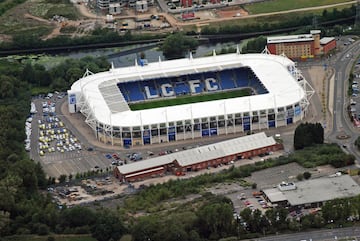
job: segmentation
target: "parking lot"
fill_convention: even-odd
[[[360,64],[356,64],[354,70],[353,74],[354,78],[351,84],[351,93],[352,93],[350,98],[349,107],[350,114],[354,117],[355,121],[354,122],[355,126],[360,127],[360,96],[359,92],[360,74]],[[356,62],[359,63],[359,61]]]
[[[83,144],[75,134],[65,125],[64,116],[58,114],[56,110],[58,110],[59,106],[66,94],[64,93],[51,93],[50,95],[38,97],[33,100],[36,111],[32,114],[31,121],[27,122],[31,124],[29,140],[27,142],[31,143],[31,148],[27,149],[30,153],[31,158],[41,162],[45,172],[49,176],[58,178],[62,174],[68,175],[70,174],[74,175],[78,173],[84,173],[91,170],[111,171],[112,161],[108,159],[100,152]]]

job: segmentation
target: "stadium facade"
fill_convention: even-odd
[[[147,63],[135,61],[135,66],[116,68],[112,66],[109,71],[94,74],[87,70],[83,77],[74,83],[68,93],[68,105],[70,113],[81,112],[86,118],[86,122],[92,129],[96,137],[99,141],[113,145],[129,146],[159,143],[260,130],[285,126],[301,121],[306,115],[310,99],[314,92],[312,88],[296,67],[296,63],[283,55],[272,55],[266,49],[260,54],[242,54],[238,51],[232,54],[218,55],[214,54],[208,57],[193,58],[191,54],[189,58],[166,61]],[[175,101],[186,98],[199,97],[216,93],[224,93],[224,96],[242,89],[250,91],[250,95],[191,103],[147,109],[131,110],[131,104],[139,104],[159,100],[170,100]]]

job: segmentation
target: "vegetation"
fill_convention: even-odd
[[[311,146],[315,144],[322,144],[324,141],[324,131],[322,125],[319,123],[314,123],[316,124],[310,123],[302,123],[296,128],[294,136],[294,148],[297,150],[302,149],[305,147]]]
[[[25,2],[27,0],[3,0],[1,1],[0,2],[0,16],[2,16],[5,12],[14,7],[20,4]]]
[[[246,96],[250,96],[251,94],[251,89],[243,89],[239,90],[224,92],[220,92],[214,93],[202,94],[191,96],[177,96],[176,98],[172,98],[153,101],[146,101],[146,102],[130,104],[129,107],[130,105],[131,110],[136,110],[147,109],[178,105],[209,101],[214,100],[226,99],[239,97]]]
[[[252,14],[258,14],[263,13],[274,12],[290,10],[294,9],[295,6],[293,2],[285,0],[277,0],[273,1],[265,1],[260,3],[254,4],[250,4],[245,7],[248,12]],[[347,0],[320,0],[316,1],[308,0],[301,0],[296,3],[296,9],[306,8],[320,6],[328,5],[332,4],[348,2]]]
[[[268,34],[280,32],[289,32],[291,30],[301,29],[304,31],[305,28],[311,28],[313,24],[313,20],[315,16],[319,26],[326,25],[327,22],[342,19],[354,18],[356,10],[355,4],[350,7],[339,10],[335,8],[331,11],[326,9],[319,13],[313,12],[297,12],[297,14],[290,13],[282,14],[275,14],[268,16],[263,16],[255,18],[243,19],[238,22],[231,21],[219,23],[203,27],[201,32],[205,35],[222,34],[240,34],[244,35],[253,33],[263,34],[267,33]],[[319,28],[324,31],[326,36],[327,32],[324,27]]]
[[[84,70],[88,69],[89,70],[94,73],[107,70],[111,67],[110,66],[105,57],[96,58],[90,57],[85,57],[79,60],[68,59],[63,62],[54,68],[49,69],[51,70],[46,70],[44,66],[39,64],[35,64],[33,65],[30,63],[25,64],[21,72],[21,76],[25,81],[31,85],[31,88],[35,88],[41,92],[46,93],[52,90],[64,91],[70,88],[71,84],[80,78],[84,75]]]
[[[39,66],[23,65],[17,62],[11,62],[1,59],[0,70],[0,117],[1,121],[0,130],[0,236],[35,234],[45,236],[52,233],[61,234],[88,234],[85,238],[90,234],[98,240],[117,240],[126,230],[118,215],[107,210],[92,210],[82,207],[77,207],[70,209],[57,205],[44,191],[52,178],[47,179],[41,165],[29,159],[24,149],[25,131],[24,124],[30,109],[30,89],[32,85],[49,85],[53,87],[58,78],[81,77],[82,73],[77,77],[74,72],[68,73],[62,68],[79,67],[83,68],[87,66],[91,69],[102,70],[103,63],[91,58],[86,58],[79,61],[73,60],[48,71]],[[72,83],[67,80],[61,88],[67,88]],[[106,220],[112,224],[107,226]],[[106,228],[101,227],[104,223]]]
[[[184,57],[184,54],[195,49],[198,45],[198,41],[192,37],[186,36],[182,33],[181,32],[177,32],[166,37],[161,49],[162,50],[164,55],[167,59],[171,59],[180,58]]]
[[[355,158],[352,154],[345,154],[337,144],[326,144],[318,145],[314,145],[310,147],[306,147],[303,149],[295,152],[289,156],[290,159],[307,168],[312,168],[317,166],[329,164],[336,168],[343,167],[354,164]]]
[[[260,36],[252,40],[249,40],[244,47],[243,47],[241,52],[244,53],[259,53],[264,50],[264,45],[265,47],[267,43],[267,39],[263,36]]]

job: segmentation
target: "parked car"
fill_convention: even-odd
[[[115,152],[112,156],[114,159],[119,160],[120,158]]]

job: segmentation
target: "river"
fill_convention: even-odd
[[[133,46],[126,48],[115,48],[92,50],[86,51],[82,51],[59,54],[59,56],[74,58],[81,58],[87,56],[91,56],[95,57],[106,56],[109,61],[114,64],[114,67],[122,67],[134,65],[136,59],[142,52],[149,63],[159,61],[159,55],[162,60],[166,60],[161,50],[157,47],[147,45],[137,46]],[[202,57],[207,55],[211,55],[214,48],[218,54],[223,49],[231,48],[236,49],[236,45],[240,45],[242,42],[233,42],[217,43],[209,43],[198,46],[196,50],[192,53],[194,58],[198,57]],[[189,53],[185,56],[188,57]]]

